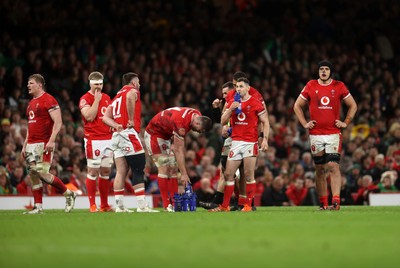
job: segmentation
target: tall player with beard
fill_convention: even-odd
[[[112,136],[112,149],[114,154],[116,169],[116,176],[114,182],[114,191],[116,203],[116,207],[115,212],[129,213],[133,211],[125,207],[124,202],[124,191],[125,179],[131,169],[132,175],[132,182],[138,205],[137,212],[160,212],[157,210],[153,210],[148,207],[145,196],[144,174],[145,162],[145,153],[139,135],[141,127],[141,116],[140,85],[139,76],[135,73],[130,72],[123,75],[123,87],[119,91],[112,101],[111,105],[107,109],[102,121],[115,130]]]
[[[57,135],[61,128],[62,124],[61,110],[55,98],[44,91],[45,81],[42,75],[38,74],[33,74],[28,79],[28,89],[29,93],[33,98],[29,103],[27,108],[28,126],[28,132],[21,152],[28,165],[30,176],[32,180],[32,191],[34,198],[34,208],[25,214],[41,214],[43,211],[42,203],[43,191],[43,186],[42,182],[49,184],[56,188],[63,193],[66,198],[65,212],[69,212],[73,209],[75,202],[76,194],[66,188],[63,182],[57,177],[49,173],[55,147],[55,142]]]
[[[172,203],[173,193],[168,190],[167,179],[171,180],[169,176],[171,169],[175,170],[177,166],[181,174],[181,183],[186,186],[190,181],[185,164],[185,137],[190,130],[198,132],[205,132],[210,130],[212,126],[212,122],[210,118],[201,115],[199,111],[195,109],[184,107],[174,107],[162,111],[155,115],[146,128],[144,136],[145,145],[149,154],[153,160],[158,169],[158,179],[159,187],[163,203],[164,211],[173,212]]]
[[[340,156],[342,145],[341,129],[346,128],[352,120],[357,110],[357,104],[347,88],[343,82],[332,79],[333,67],[329,61],[324,60],[318,63],[319,75],[319,80],[310,80],[302,90],[294,105],[294,111],[300,123],[304,128],[309,130],[311,150],[316,168],[316,184],[320,202],[320,210],[330,209],[335,210],[340,210],[341,175],[339,167]],[[332,194],[332,206],[328,208],[327,177],[330,176],[330,182]],[[340,110],[342,100],[348,108],[347,114],[343,122],[340,119]],[[306,120],[303,109],[307,104],[309,107],[310,121]]]
[[[268,113],[263,104],[260,100],[249,94],[250,87],[249,82],[246,78],[238,78],[236,85],[236,92],[240,93],[241,104],[233,99],[229,100],[227,104],[227,108],[222,115],[221,120],[221,124],[226,125],[230,120],[232,125],[232,143],[226,165],[226,169],[224,174],[225,180],[225,185],[223,202],[219,209],[213,211],[229,211],[229,202],[234,190],[234,176],[237,169],[243,164],[243,176],[240,177],[247,182],[253,182],[256,162],[256,157],[258,154],[258,124],[262,123],[264,135],[261,145],[261,149],[265,152],[268,148],[269,127]],[[242,211],[251,211],[250,203],[245,203]],[[254,196],[254,190],[247,197],[251,200]],[[236,110],[240,104],[242,108],[242,113]]]
[[[111,147],[111,130],[109,126],[105,125],[102,121],[105,112],[111,101],[110,97],[106,94],[102,92],[103,84],[103,75],[99,72],[91,72],[88,78],[90,83],[90,90],[80,98],[79,106],[84,124],[84,134],[85,150],[87,161],[87,173],[86,184],[90,207],[89,212],[99,212],[95,199],[97,187],[96,180],[98,181],[98,185],[101,201],[100,212],[106,212],[112,211],[112,207],[108,204],[109,186],[109,176],[111,171],[111,167],[113,163]]]

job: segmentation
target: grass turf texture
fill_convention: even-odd
[[[128,214],[106,213],[90,213],[85,210],[75,210],[69,215],[60,210],[48,210],[42,215],[21,215],[22,211],[0,211],[0,239],[1,243],[0,258],[0,267],[8,268],[15,267],[86,267],[90,268],[107,267],[259,267],[397,267],[400,248],[400,239],[398,233],[400,225],[400,207],[342,207],[342,211],[317,211],[315,207],[259,208],[256,212],[246,213],[235,212],[225,213],[211,213],[201,209],[194,213],[136,213]]]

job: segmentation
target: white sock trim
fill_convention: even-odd
[[[87,178],[91,180],[95,180],[98,178],[95,176],[93,176],[89,174],[87,174]]]

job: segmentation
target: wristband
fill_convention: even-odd
[[[347,117],[344,121],[345,124],[348,125],[350,125],[348,124],[352,121],[348,118]]]

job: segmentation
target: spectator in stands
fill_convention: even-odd
[[[316,191],[315,182],[315,173],[310,171],[309,171],[304,174],[305,181],[305,188],[307,188],[307,194],[303,201],[301,205],[310,206],[316,206],[319,204],[318,199],[318,195]]]
[[[197,199],[197,205],[206,209],[212,209],[218,206],[217,204],[213,203],[214,195],[215,195],[215,191],[211,186],[211,180],[206,177],[202,177],[200,181],[200,188],[195,191]]]
[[[261,200],[261,205],[264,206],[288,206],[290,205],[289,200],[286,194],[285,195],[286,189],[284,185],[284,180],[279,176],[274,179],[274,180],[271,187],[266,187],[262,195]]]
[[[9,180],[9,176],[5,168],[6,167],[0,166],[0,195],[6,195],[13,194],[17,194],[16,188],[12,186]]]
[[[289,200],[290,205],[293,206],[297,206],[302,205],[307,195],[308,190],[309,189],[305,187],[305,183],[303,179],[302,178],[298,178],[294,180],[294,181],[287,189],[285,193]]]
[[[365,175],[362,177],[362,181],[360,186],[357,192],[356,200],[356,204],[359,205],[368,205],[369,203],[369,194],[372,193],[377,193],[380,191],[378,187],[374,183],[373,185],[373,180],[371,176],[369,175]]]
[[[374,160],[374,164],[370,171],[370,173],[373,179],[374,184],[378,184],[381,179],[381,175],[387,170],[385,167],[385,157],[383,154],[379,154],[377,155],[376,155]]]
[[[395,172],[391,171],[387,171],[382,174],[380,182],[378,185],[380,192],[397,192],[398,190],[394,185],[395,179],[396,181],[396,176]]]
[[[341,189],[340,196],[341,200],[341,204],[346,205],[353,205],[354,203],[354,199],[352,195],[352,189],[347,183],[346,175],[342,174]]]

